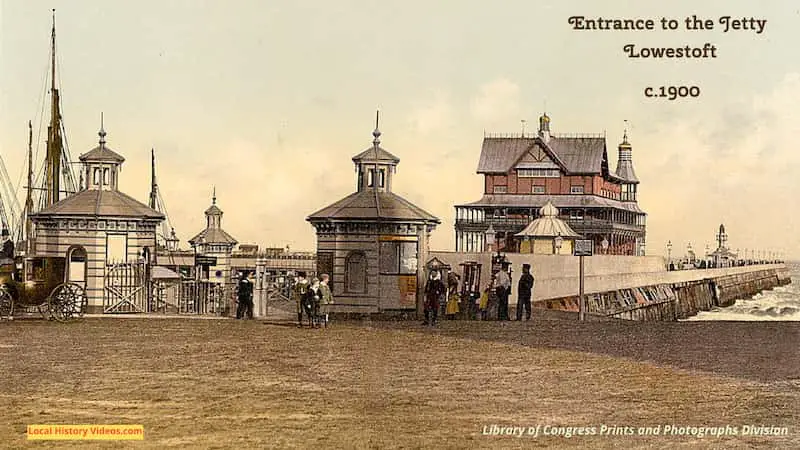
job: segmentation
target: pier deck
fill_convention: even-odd
[[[712,322],[638,324],[624,321],[584,322],[553,320],[540,315],[531,323],[444,321],[437,329],[423,328],[416,322],[338,322],[326,331],[267,325],[260,321],[210,320],[136,320],[92,318],[66,325],[28,319],[0,324],[0,410],[7,412],[0,433],[12,447],[24,445],[26,423],[133,423],[145,426],[145,441],[136,448],[203,447],[214,441],[221,447],[308,447],[317,444],[334,448],[449,447],[513,448],[541,445],[563,448],[699,445],[707,447],[762,445],[790,448],[800,446],[800,435],[793,427],[800,419],[800,358],[794,346],[800,334],[800,323],[734,323]],[[698,426],[752,425],[789,426],[789,435],[752,437],[620,436],[515,438],[483,436],[483,425],[650,426],[670,424]],[[63,444],[83,449],[85,441]]]

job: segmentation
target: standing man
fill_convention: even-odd
[[[253,284],[248,277],[249,274],[247,270],[241,272],[237,290],[238,298],[238,306],[236,316],[237,319],[253,319]]]
[[[508,312],[510,288],[511,288],[511,280],[508,272],[509,264],[508,262],[503,262],[500,270],[497,274],[496,281],[497,279],[498,312],[498,320],[503,321],[511,320],[510,319]]]
[[[523,264],[522,269],[523,273],[520,277],[518,284],[518,299],[516,313],[517,322],[522,320],[522,309],[525,308],[526,320],[530,320],[531,316],[531,305],[532,291],[534,284],[534,278],[530,272],[530,264]]]
[[[7,258],[13,260],[14,256],[14,243],[10,238],[8,229],[3,226],[2,233],[2,253],[0,254],[0,258]]]
[[[436,325],[440,298],[445,294],[446,290],[445,284],[442,282],[438,271],[432,271],[425,287],[425,301],[424,308],[425,318],[424,325]]]
[[[302,327],[303,310],[303,306],[309,287],[309,283],[306,277],[306,271],[298,271],[298,278],[293,287],[293,296],[296,302],[298,318],[298,327]]]

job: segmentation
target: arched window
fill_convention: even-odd
[[[109,179],[109,170],[108,168],[104,168],[103,171],[103,183],[104,185],[108,185],[110,180]]]
[[[345,266],[345,291],[349,293],[365,293],[367,289],[367,261],[364,252],[358,251],[354,251],[347,254]]]
[[[99,168],[95,168],[94,170],[93,177],[93,184],[98,185],[99,185],[101,181],[100,176],[100,170]]]
[[[66,281],[81,284],[85,283],[86,279],[87,257],[87,253],[84,247],[80,246],[71,246],[67,252],[68,267],[67,272]]]

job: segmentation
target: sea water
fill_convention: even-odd
[[[723,308],[714,308],[710,311],[702,312],[686,320],[702,320],[759,321],[800,321],[800,261],[785,263],[789,270],[792,282],[788,285],[761,292],[750,298],[737,300],[734,305]]]

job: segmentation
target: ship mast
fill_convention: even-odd
[[[60,195],[60,176],[63,147],[63,143],[61,134],[59,102],[59,93],[56,87],[56,72],[55,23],[55,9],[53,9],[53,20],[51,36],[51,119],[48,128],[47,153],[46,160],[46,197],[43,206],[45,208],[59,201]]]
[[[29,120],[29,135],[28,158],[28,171],[27,186],[26,201],[24,210],[25,222],[25,247],[26,255],[30,254],[33,248],[33,225],[29,215],[33,212],[33,162],[32,139],[32,124]]]
[[[151,149],[151,188],[149,200],[149,207],[152,209],[157,209],[157,186],[156,179],[155,162],[154,149]]]

